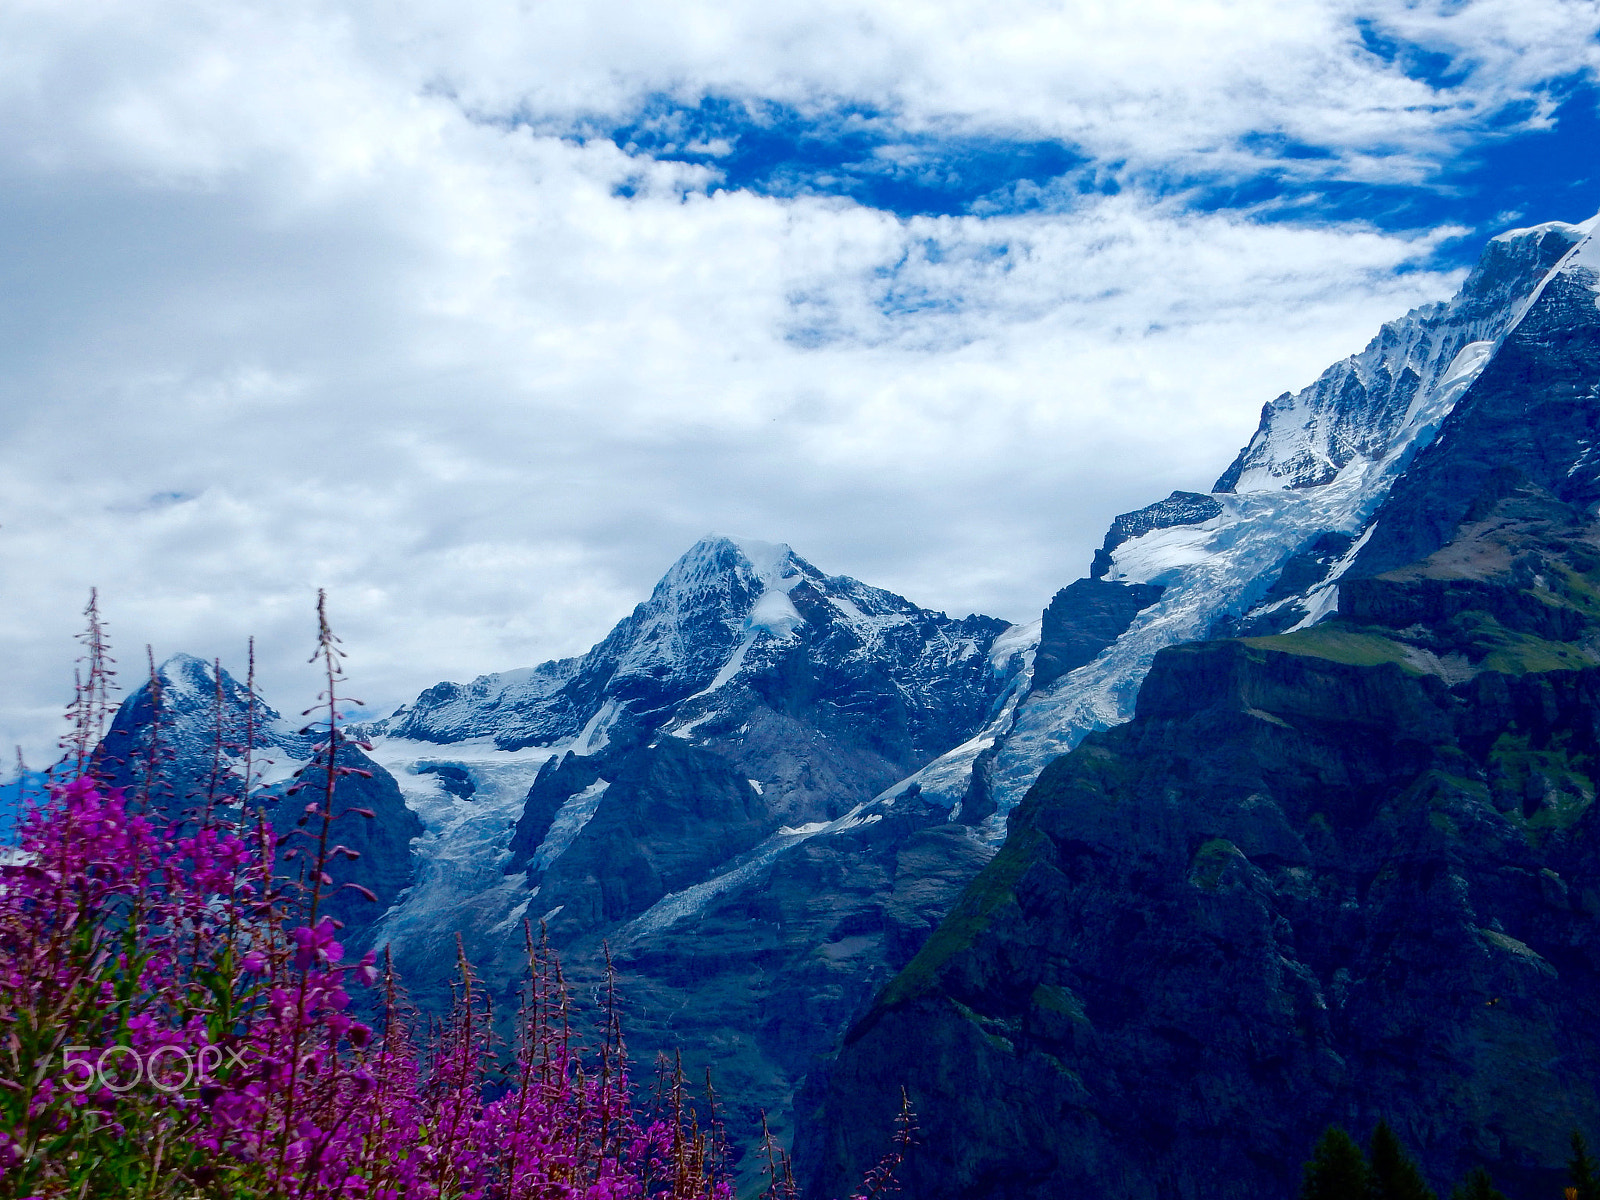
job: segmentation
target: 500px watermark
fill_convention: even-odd
[[[91,1058],[94,1048],[87,1046],[70,1046],[63,1048],[63,1062],[66,1074],[62,1084],[72,1093],[86,1092],[97,1083],[103,1088],[119,1095],[145,1082],[159,1091],[176,1093],[196,1083],[214,1079],[219,1068],[241,1066],[244,1060],[240,1049],[205,1045],[196,1054],[183,1047],[168,1044],[143,1052],[128,1046],[114,1045],[100,1050],[96,1057]]]

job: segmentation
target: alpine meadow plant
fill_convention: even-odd
[[[180,812],[154,799],[160,783],[159,709],[138,788],[108,788],[95,760],[110,710],[111,662],[94,596],[62,763],[47,794],[21,816],[14,847],[0,850],[0,1198],[353,1198],[377,1200],[732,1200],[727,1144],[713,1107],[705,1129],[679,1069],[662,1068],[647,1100],[635,1096],[614,992],[596,1029],[575,1018],[559,963],[542,937],[524,923],[527,972],[510,1046],[500,1044],[488,995],[461,949],[452,1010],[428,1023],[411,1010],[388,952],[348,961],[337,922],[321,910],[334,887],[329,865],[354,851],[329,843],[342,765],[341,654],[319,593],[317,652],[325,683],[316,715],[317,750],[290,790],[306,800],[299,827],[283,839],[251,802],[251,713],[243,748],[220,744],[200,802]],[[862,1198],[885,1194],[912,1138],[908,1107],[893,1149],[862,1185]],[[794,1194],[786,1165],[771,1176],[771,1200]]]

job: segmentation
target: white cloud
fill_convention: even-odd
[[[452,11],[413,6],[404,69],[437,80],[474,110],[542,117],[584,111],[625,113],[644,96],[667,92],[689,103],[706,93],[773,99],[804,107],[844,100],[891,110],[908,129],[958,129],[1051,136],[1081,145],[1097,158],[1192,171],[1258,169],[1261,155],[1240,149],[1244,135],[1274,133],[1334,152],[1332,161],[1286,157],[1275,165],[1299,173],[1414,182],[1485,116],[1554,78],[1597,68],[1600,15],[1589,0],[1482,0],[1406,4],[1341,0],[1287,5],[1271,0],[1218,4],[1177,0],[974,3],[969,0],[791,0],[787,3],[656,4],[645,0],[599,0],[581,5],[482,4],[464,21]],[[1400,39],[1450,59],[1451,84],[1435,87],[1362,47],[1357,21],[1381,38]]]
[[[677,553],[710,528],[788,542],[825,569],[855,574],[932,606],[1025,619],[1083,569],[1110,516],[1179,487],[1206,486],[1249,433],[1260,403],[1358,347],[1383,319],[1450,291],[1453,278],[1395,270],[1424,256],[1428,242],[1346,227],[1265,226],[1126,193],[1059,215],[900,219],[841,201],[699,192],[707,173],[468,118],[466,112],[618,110],[649,92],[722,90],[781,99],[851,96],[897,108],[908,124],[1044,129],[1149,163],[1238,154],[1236,136],[1265,125],[1366,155],[1381,136],[1405,143],[1371,170],[1413,170],[1458,118],[1424,108],[1427,89],[1350,50],[1349,8],[1257,6],[631,4],[444,7],[129,3],[13,6],[0,19],[0,412],[0,666],[0,735],[40,755],[65,686],[82,597],[97,583],[126,665],[143,642],[239,661],[247,633],[259,636],[269,694],[287,708],[310,693],[311,597],[326,585],[364,699],[392,704],[433,682],[583,650],[636,601]],[[1486,3],[1434,18],[1418,7],[1385,15],[1405,36],[1474,54],[1483,95],[1509,94],[1589,53],[1570,41],[1593,6],[1521,2],[1525,23]]]

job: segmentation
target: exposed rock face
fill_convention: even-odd
[[[540,904],[562,911],[549,922],[559,940],[637,917],[670,894],[691,887],[764,840],[772,831],[771,816],[751,782],[720,756],[672,737],[653,745],[597,763],[596,767],[615,776],[598,788],[589,783],[582,791],[594,794],[594,810],[570,842],[551,859],[530,863],[530,878],[540,887]]]
[[[411,843],[424,832],[421,820],[407,807],[395,779],[352,744],[345,743],[339,750],[333,802],[334,817],[328,829],[328,847],[345,846],[358,857],[336,856],[325,865],[333,884],[324,888],[317,915],[335,918],[344,926],[342,941],[353,958],[369,947],[371,928],[415,880],[416,866]],[[326,766],[312,762],[299,777],[300,790],[290,794],[288,780],[252,795],[251,804],[265,809],[278,837],[285,840],[279,869],[291,878],[304,878],[302,870],[314,860],[322,819],[305,815],[308,803],[326,804]],[[346,885],[354,885],[372,893],[371,898]]]
[[[1063,675],[1091,661],[1125,632],[1138,613],[1159,599],[1164,589],[1153,585],[1109,583],[1096,578],[1079,580],[1058,592],[1042,617],[1040,641],[1033,669],[1033,687],[1046,688]]]
[[[1113,521],[1100,549],[1095,553],[1090,573],[1092,579],[1101,579],[1112,567],[1114,550],[1125,542],[1156,530],[1204,522],[1223,514],[1222,505],[1211,496],[1175,490],[1167,499],[1135,511],[1118,515]]]
[[[1341,566],[1355,539],[1351,533],[1327,532],[1318,535],[1285,562],[1276,579],[1253,611],[1240,618],[1230,613],[1222,614],[1211,630],[1212,636],[1259,635],[1282,632],[1305,619],[1304,598]]]
[[[901,1084],[909,1086],[923,1132],[906,1190],[921,1200],[1063,1196],[1224,1197],[1290,1195],[1316,1135],[1332,1121],[1365,1135],[1382,1116],[1417,1150],[1438,1188],[1483,1163],[1513,1198],[1555,1194],[1571,1128],[1600,1129],[1600,811],[1593,805],[1600,768],[1600,536],[1588,515],[1540,488],[1519,488],[1424,563],[1350,586],[1338,618],[1293,635],[1191,644],[1163,651],[1142,688],[1133,722],[1087,740],[1049,767],[1012,818],[1010,837],[925,947],[851,1031],[802,1148],[813,1196],[831,1195],[882,1150]]]
[[[801,841],[762,871],[758,886],[733,887],[709,898],[664,931],[642,921],[614,932],[613,951],[627,1014],[630,1047],[643,1056],[678,1047],[695,1070],[711,1064],[717,1087],[728,1103],[730,1128],[758,1130],[763,1110],[778,1137],[788,1140],[795,1090],[818,1058],[833,1049],[841,1032],[891,976],[907,963],[991,853],[940,807],[903,800],[879,819]],[[595,978],[581,965],[592,961],[592,941],[570,944],[581,978]]]

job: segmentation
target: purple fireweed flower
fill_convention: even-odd
[[[230,1195],[377,1200],[732,1200],[718,1147],[700,1132],[679,1080],[664,1118],[639,1110],[614,1021],[602,1028],[598,1052],[581,1054],[565,1032],[575,1018],[548,952],[528,941],[533,995],[517,1035],[510,1087],[486,1103],[487,1084],[502,1077],[484,993],[462,958],[463,986],[456,1010],[424,1035],[408,1025],[396,975],[371,952],[348,966],[332,921],[287,929],[269,830],[211,819],[170,826],[131,811],[123,795],[80,778],[59,786],[18,824],[20,846],[0,863],[0,1043],[17,1047],[0,1058],[0,1170],[8,1193],[55,1200],[71,1192],[57,1165],[105,1153],[106,1179],[131,1180],[152,1200],[173,1200],[211,1189],[207,1172],[228,1171]],[[354,1021],[360,989],[376,986],[381,1021]],[[104,1087],[72,1088],[110,1050]],[[54,1162],[24,1161],[21,1149],[55,1138]],[[62,1046],[84,1065],[63,1071]],[[163,1147],[159,1178],[153,1177],[155,1146]],[[28,1030],[50,1031],[44,1041],[25,1041]]]
[[[343,946],[335,940],[336,932],[331,920],[324,918],[314,929],[302,926],[291,931],[291,935],[297,947],[293,962],[297,970],[305,971],[310,969],[314,963],[331,964],[343,957]]]

